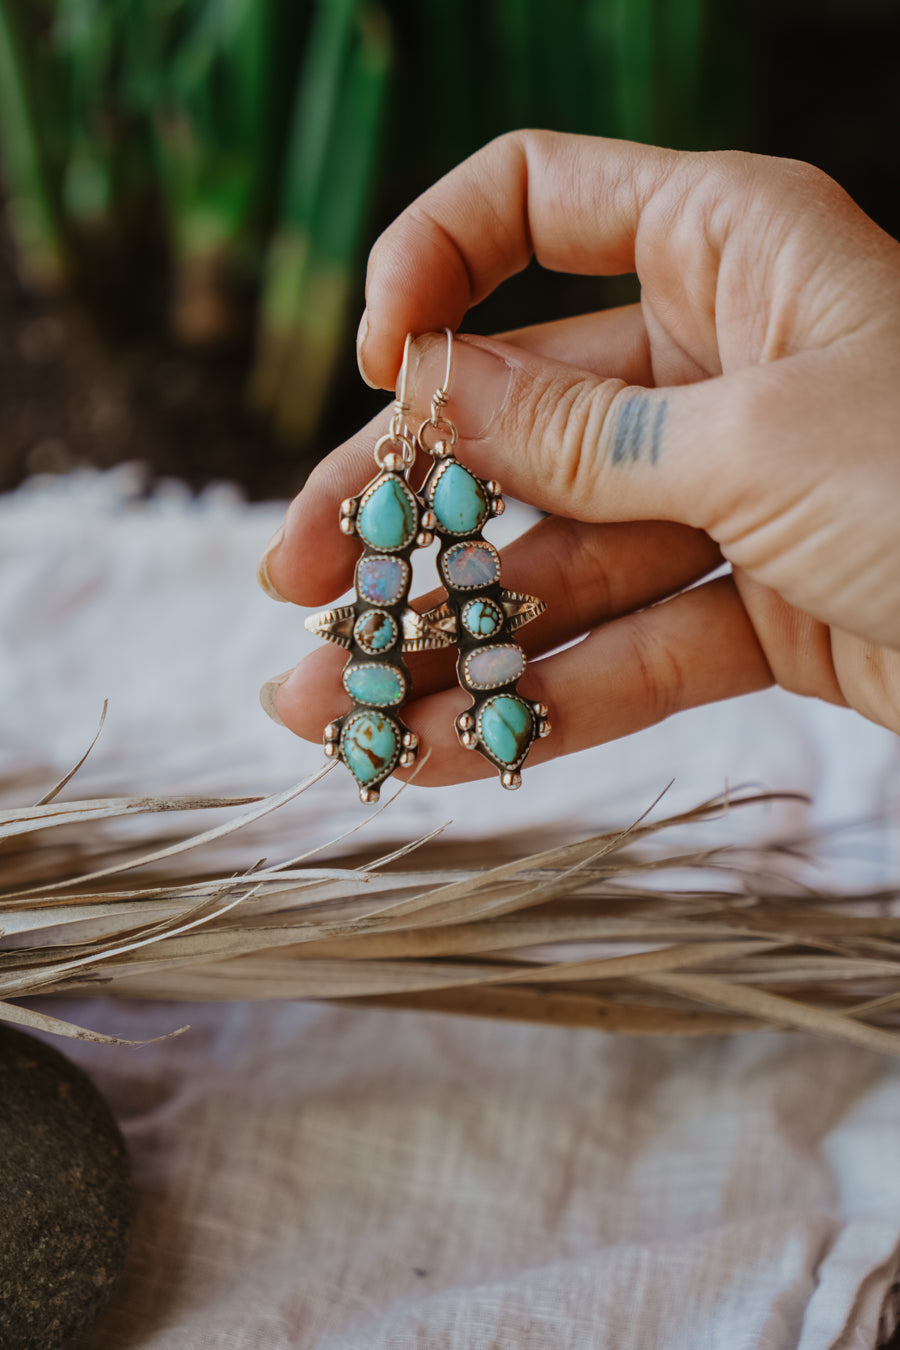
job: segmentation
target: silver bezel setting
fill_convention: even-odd
[[[466,682],[470,688],[478,690],[487,690],[498,689],[519,679],[524,672],[526,665],[526,659],[522,648],[515,643],[498,643],[477,648],[467,654],[463,662],[463,672]],[[470,663],[474,660],[480,659],[492,651],[516,651],[520,658],[520,668],[505,678],[488,683],[474,680],[470,673]]]
[[[368,708],[376,709],[397,708],[404,702],[408,691],[407,681],[402,672],[397,666],[387,662],[362,662],[356,663],[351,661],[346,665],[342,674],[342,683],[346,692],[356,703]],[[375,702],[371,700],[361,698],[352,691],[349,686],[349,677],[359,670],[388,670],[395,676],[399,683],[399,692],[396,698],[387,702]]]
[[[399,603],[407,594],[411,580],[411,568],[408,560],[385,551],[377,551],[361,556],[356,565],[354,581],[356,592],[359,598],[367,604],[379,608]],[[395,596],[391,599],[374,599],[360,588],[360,569],[363,564],[382,560],[400,564],[402,571],[403,580]]]
[[[395,646],[399,636],[399,627],[393,616],[385,609],[373,607],[368,609],[357,617],[353,627],[353,638],[360,649],[369,655],[376,656],[381,655]],[[388,642],[380,646],[376,646],[366,640],[360,633],[360,626],[374,616],[386,621],[390,626],[391,636]]]
[[[467,540],[454,545],[448,549],[441,559],[441,575],[446,585],[452,590],[463,591],[480,591],[500,580],[500,559],[496,549],[488,541],[480,540]],[[466,584],[462,584],[448,576],[446,568],[449,560],[463,548],[476,548],[480,551],[488,551],[492,557],[495,565],[495,575],[490,581],[480,580]]]
[[[475,640],[481,642],[486,642],[496,637],[502,630],[505,615],[503,609],[493,600],[483,597],[474,597],[465,603],[460,612],[460,620],[466,632]],[[466,614],[470,607],[480,603],[494,615],[496,622],[494,629],[489,633],[477,633],[466,620]]]
[[[489,519],[492,513],[491,498],[483,481],[458,461],[452,453],[437,461],[427,488],[427,499],[435,515],[435,522],[442,534],[460,537],[468,536],[478,532]],[[483,512],[475,525],[468,529],[453,529],[437,517],[434,499],[438,484],[447,471],[455,465],[477,484],[483,500]]]
[[[494,695],[483,702],[477,710],[477,738],[479,746],[488,758],[503,771],[513,773],[519,769],[527,756],[536,737],[536,728],[534,711],[530,702],[518,694],[507,693]],[[527,709],[531,722],[531,731],[523,750],[514,761],[501,760],[492,750],[483,737],[483,714],[499,698],[511,698]]]
[[[417,500],[414,494],[398,473],[387,472],[378,476],[366,489],[359,498],[355,521],[355,531],[366,546],[380,553],[391,555],[399,552],[409,546],[414,541],[419,530],[419,513]],[[401,542],[391,546],[375,543],[363,531],[360,525],[361,516],[368,502],[387,482],[393,482],[406,496],[412,509],[412,524],[408,533]]]
[[[343,724],[340,737],[340,748],[341,758],[350,770],[361,792],[372,790],[392,773],[398,763],[402,749],[403,733],[395,720],[373,707],[359,709],[349,714]],[[392,758],[383,770],[379,771],[378,775],[364,784],[354,774],[345,753],[344,744],[355,723],[361,719],[373,715],[380,716],[391,725],[394,733],[395,748]]]

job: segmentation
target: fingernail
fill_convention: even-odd
[[[293,672],[294,667],[264,681],[259,693],[259,700],[263,710],[271,720],[280,726],[286,726],[277,712],[275,704],[275,697],[278,690],[288,679]]]
[[[283,603],[287,603],[284,597],[279,593],[270,580],[268,569],[268,565],[271,558],[280,545],[284,537],[284,526],[282,525],[273,536],[260,558],[257,569],[257,579],[261,588],[271,599]]]
[[[456,425],[461,438],[475,440],[484,437],[501,414],[514,376],[514,370],[510,361],[491,347],[469,338],[455,338],[454,343],[447,415]],[[417,404],[427,405],[435,390],[442,386],[446,374],[447,342],[445,335],[429,334],[412,345],[410,377]]]
[[[373,389],[379,389],[378,385],[369,379],[365,369],[364,360],[364,347],[368,336],[369,322],[367,310],[364,310],[359,326],[356,341],[357,359],[360,375],[367,386]]]

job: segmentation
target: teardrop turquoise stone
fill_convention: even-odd
[[[416,517],[412,495],[396,478],[388,477],[372,491],[359,513],[357,520],[358,533],[370,547],[381,549],[399,549],[409,543],[416,530]]]
[[[486,746],[499,761],[506,764],[515,764],[529,745],[533,729],[533,721],[530,709],[519,699],[510,695],[501,695],[487,701],[483,707],[479,721],[481,736]]]
[[[349,718],[344,725],[341,737],[341,750],[346,763],[359,783],[365,785],[384,777],[396,760],[399,749],[399,733],[394,723],[380,713],[363,711]]]
[[[486,496],[479,482],[468,470],[456,463],[451,463],[442,472],[432,493],[432,504],[439,523],[444,529],[451,533],[468,534],[478,529],[487,517],[488,510]]]
[[[400,704],[405,694],[405,682],[401,673],[389,665],[368,664],[348,667],[344,670],[343,681],[346,690],[355,701],[380,707]]]

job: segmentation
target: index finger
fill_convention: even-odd
[[[467,310],[491,292],[500,282],[525,268],[533,255],[546,268],[580,274],[613,275],[634,271],[637,230],[647,204],[687,156],[677,152],[615,140],[538,131],[520,131],[500,136],[461,164],[418,198],[377,240],[370,256],[366,289],[366,308],[358,342],[359,367],[368,382],[382,388],[394,388],[406,334],[458,328]]]

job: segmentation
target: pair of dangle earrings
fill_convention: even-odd
[[[351,651],[341,679],[354,708],[325,727],[325,755],[340,758],[355,777],[363,803],[377,802],[381,783],[398,767],[411,767],[418,753],[418,738],[398,715],[412,688],[404,653],[456,646],[458,683],[472,696],[470,707],[456,718],[455,728],[462,746],[479,752],[499,769],[502,786],[513,790],[521,785],[520,769],[535,739],[549,734],[548,708],[517,693],[516,685],[526,666],[525,654],[510,635],[546,609],[543,600],[504,589],[500,583],[500,561],[496,549],[481,536],[484,524],[505,509],[499,483],[479,479],[456,459],[457,427],[445,416],[453,354],[453,335],[447,328],[448,353],[445,380],[432,399],[431,414],[414,434],[409,430],[406,382],[410,335],[407,339],[391,427],[373,449],[378,473],[358,495],[341,503],[340,530],[358,537],[364,548],[356,566],[354,603],[306,618],[306,629]],[[413,551],[431,545],[436,536],[440,543],[436,567],[448,598],[424,615],[409,606]],[[419,450],[433,460],[418,493],[408,479]]]

